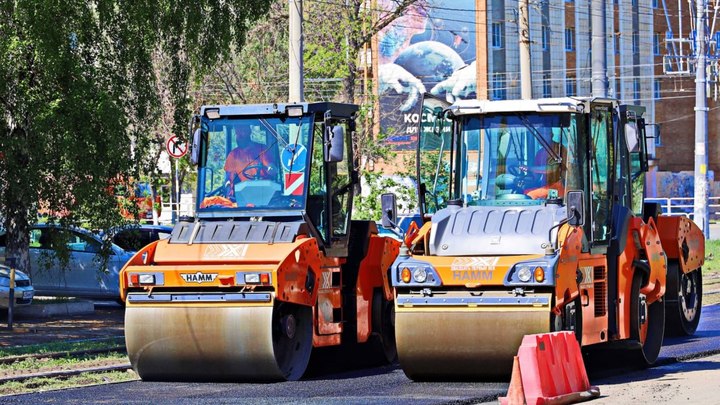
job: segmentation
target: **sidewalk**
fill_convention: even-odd
[[[600,387],[601,397],[588,403],[594,404],[606,404],[611,405],[648,403],[659,404],[718,404],[718,381],[720,381],[720,354],[652,368],[617,377],[590,382]]]
[[[53,342],[90,339],[98,339],[114,337],[124,337],[124,308],[96,308],[94,313],[74,315],[61,315],[53,317],[34,317],[19,315],[14,315],[12,331],[7,328],[7,312],[0,313],[0,347],[20,346]]]

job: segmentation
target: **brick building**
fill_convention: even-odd
[[[679,11],[677,2],[663,2],[659,0],[614,0],[606,2],[608,95],[625,103],[643,105],[647,110],[648,131],[657,135],[651,149],[653,156],[648,195],[672,197],[673,182],[664,180],[675,175],[667,172],[693,171],[694,167],[695,82],[692,68],[682,75],[678,66],[673,70],[663,69],[663,63],[672,65],[665,56],[673,49],[683,48],[686,55],[690,44],[667,40],[668,32],[688,38],[692,20],[687,9]],[[532,97],[591,96],[591,0],[541,0],[529,4],[531,53]],[[518,32],[518,2],[506,0],[475,0],[474,9],[447,19],[456,23],[474,20],[470,25],[474,33],[477,74],[477,90],[473,97],[493,99],[520,99],[519,37]],[[720,146],[718,142],[719,104],[712,98],[720,95],[720,89],[714,82],[708,92],[709,165],[710,177],[720,169]],[[452,2],[438,0],[429,2],[429,13],[452,10]],[[711,183],[711,195],[719,195],[717,186]],[[444,29],[429,26],[438,22],[430,17],[427,29]],[[692,186],[683,188],[683,194],[692,193]]]

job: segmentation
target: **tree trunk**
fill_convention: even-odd
[[[10,187],[6,190],[7,216],[4,222],[4,226],[6,230],[6,240],[5,259],[7,264],[9,258],[14,258],[14,267],[30,275],[29,244],[30,225],[28,219],[28,202],[21,198],[17,198],[12,187]]]

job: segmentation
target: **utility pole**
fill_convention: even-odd
[[[532,99],[532,84],[530,50],[529,25],[529,21],[528,0],[519,0],[519,29],[520,67],[521,89],[521,99]]]
[[[591,41],[592,77],[592,97],[606,98],[608,85],[607,71],[606,32],[606,15],[605,0],[591,0],[591,28],[592,32]]]
[[[289,0],[289,95],[289,102],[304,102],[303,76],[303,42],[302,19],[302,0]]]
[[[696,0],[696,26],[695,45],[697,58],[696,75],[695,138],[694,179],[694,222],[702,229],[706,239],[710,237],[709,230],[709,217],[707,213],[708,191],[707,169],[708,165],[707,147],[708,143],[707,125],[708,119],[708,112],[706,90],[706,41],[707,37],[705,17],[706,0]]]
[[[662,0],[663,8],[669,28],[671,16],[678,15],[678,32],[677,37],[671,29],[666,40],[669,44],[667,48],[668,53],[663,59],[663,69],[665,74],[688,77],[695,76],[696,89],[695,110],[694,178],[693,215],[694,222],[702,229],[706,240],[710,237],[708,202],[709,185],[708,178],[708,114],[707,95],[708,83],[716,83],[718,79],[717,69],[708,69],[708,62],[717,65],[719,59],[717,53],[709,53],[708,45],[712,39],[717,37],[718,33],[715,27],[715,22],[718,16],[718,6],[708,10],[707,0],[689,1],[687,13],[682,8],[680,1],[676,11],[667,9],[666,0]],[[689,16],[691,29],[684,37],[682,16]],[[713,14],[711,27],[708,23],[708,14]],[[695,23],[693,28],[693,17]]]

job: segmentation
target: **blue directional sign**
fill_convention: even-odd
[[[297,172],[305,170],[307,155],[307,149],[303,145],[297,144],[288,144],[283,150],[281,154],[281,161],[283,168],[287,171]]]

